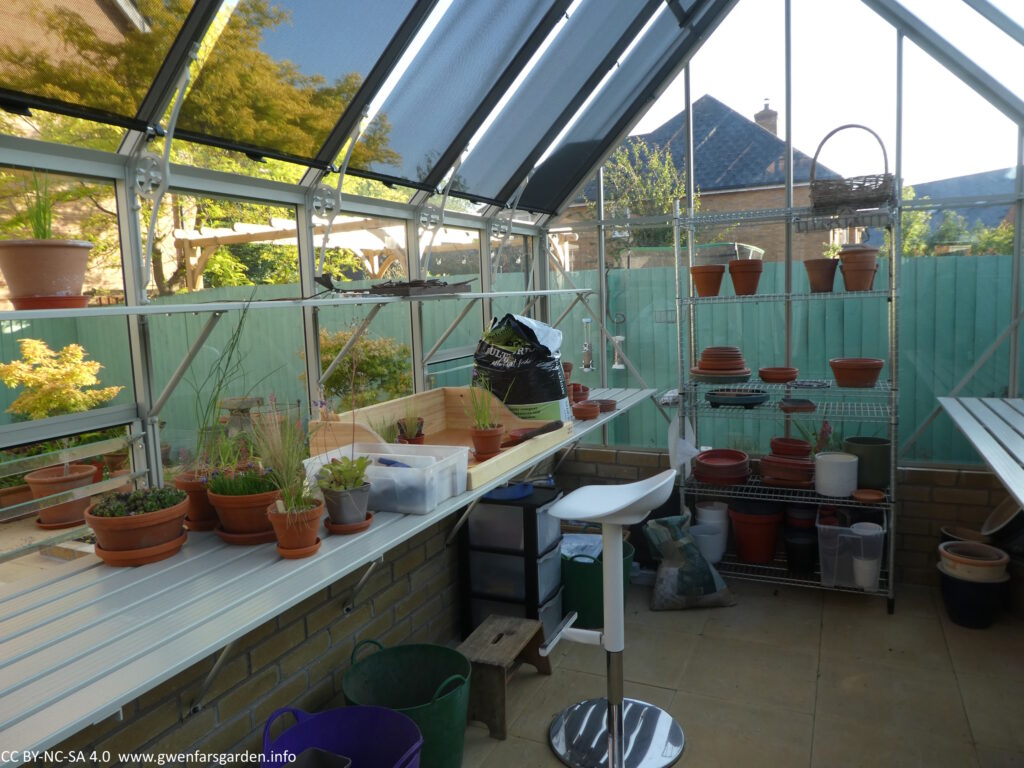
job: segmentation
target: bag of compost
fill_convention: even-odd
[[[541,322],[522,316],[507,314],[503,318],[494,320],[479,342],[474,357],[473,380],[489,385],[491,392],[501,399],[514,414],[524,419],[567,422],[572,418],[566,385],[560,359],[561,332]]]

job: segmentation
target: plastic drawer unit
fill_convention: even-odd
[[[526,572],[530,559],[520,555],[508,555],[482,551],[470,551],[470,577],[471,591],[477,595],[523,601],[527,599]],[[561,586],[561,564],[559,547],[555,546],[546,554],[537,559],[536,567],[539,602],[546,602]]]
[[[499,550],[505,550],[521,553],[525,552],[529,542],[528,527],[532,527],[535,534],[536,552],[548,552],[561,538],[560,521],[546,513],[554,500],[535,508],[516,506],[505,503],[481,502],[472,512],[468,521],[469,547]]]
[[[499,615],[519,617],[527,617],[528,613],[526,605],[522,603],[506,602],[481,598],[471,598],[471,604],[472,622],[474,627],[480,625],[488,615]],[[546,602],[540,606],[537,612],[537,618],[542,622],[546,638],[550,638],[563,616],[562,599],[562,590],[560,590]]]

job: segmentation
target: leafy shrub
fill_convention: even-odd
[[[169,487],[137,490],[128,493],[118,493],[104,499],[95,506],[90,513],[95,516],[108,518],[134,516],[155,512],[169,508],[185,500],[186,496],[185,492]]]
[[[324,388],[325,395],[338,398],[346,409],[353,407],[358,408],[384,400],[394,399],[412,393],[412,373],[410,348],[391,338],[370,339],[363,335],[348,354],[359,361],[353,388],[351,370],[345,365],[339,365],[325,381]],[[351,337],[353,331],[345,330],[333,333],[321,329],[320,340],[321,368],[325,370]],[[355,397],[350,396],[354,388]]]

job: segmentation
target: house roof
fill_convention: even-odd
[[[1015,168],[1006,168],[911,185],[915,189],[916,199],[927,197],[934,199],[963,197],[981,200],[993,195],[1012,195],[1015,190]],[[979,220],[984,226],[991,228],[996,227],[1006,219],[1011,207],[1009,203],[1001,203],[988,206],[971,206],[952,209],[965,218],[969,229],[974,227]],[[932,230],[937,229],[942,220],[941,215],[934,215],[932,219]]]
[[[697,189],[702,193],[780,185],[785,184],[785,141],[710,95],[704,95],[693,103],[694,121],[695,176]],[[628,141],[643,141],[650,145],[670,148],[677,168],[683,171],[686,158],[685,134],[686,114],[685,109],[649,133],[631,137]],[[794,148],[794,184],[809,183],[812,157]],[[839,174],[819,163],[815,178],[840,178]],[[592,201],[597,196],[596,183],[590,183],[583,192]]]

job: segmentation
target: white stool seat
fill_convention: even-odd
[[[570,493],[555,503],[547,512],[552,516],[560,519],[593,522],[604,524],[632,525],[643,521],[651,511],[665,503],[671,494],[676,471],[671,469],[637,482],[617,485],[593,485],[580,488]]]

